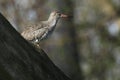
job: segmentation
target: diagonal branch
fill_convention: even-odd
[[[37,50],[25,40],[21,37],[21,36],[12,26],[0,13],[0,65],[2,65],[5,70],[8,74],[3,74],[4,76],[9,75],[12,77],[12,80],[71,80],[66,76],[65,76],[63,72],[55,66],[51,60],[47,57],[46,53],[42,50],[37,51]],[[1,72],[1,68],[0,70],[0,74],[2,74]],[[7,79],[2,79],[5,80]]]

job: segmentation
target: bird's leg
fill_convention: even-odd
[[[35,47],[36,49],[40,49],[41,48],[39,42],[34,42],[32,43],[33,47]]]
[[[35,41],[34,45],[38,47],[40,47],[39,40],[39,39],[35,37]]]
[[[35,40],[36,44],[38,41],[38,39],[36,37]]]
[[[38,47],[40,47],[40,44],[38,43],[35,45]]]
[[[41,50],[40,44],[38,42],[35,46],[35,47],[37,51]]]

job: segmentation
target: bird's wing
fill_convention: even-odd
[[[25,31],[24,31],[20,34],[27,40],[32,40],[34,37],[34,35],[32,31],[31,30],[27,30]]]
[[[30,40],[34,39],[34,32],[40,28],[42,27],[39,25],[41,27],[38,27],[38,25],[30,25],[28,26],[27,26],[21,34],[25,39]]]
[[[46,30],[44,26],[47,26],[45,24],[39,23],[40,24],[32,25],[28,26],[21,34],[26,40],[34,40],[36,38],[40,38],[45,32]],[[36,36],[37,36],[38,37],[36,37]]]

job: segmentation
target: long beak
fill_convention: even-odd
[[[62,13],[60,17],[65,18],[69,17],[68,16],[68,15],[63,14]]]

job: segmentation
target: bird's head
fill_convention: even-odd
[[[52,11],[54,12],[51,12],[49,19],[51,20],[55,19],[64,18],[68,17],[68,16],[57,11]]]

